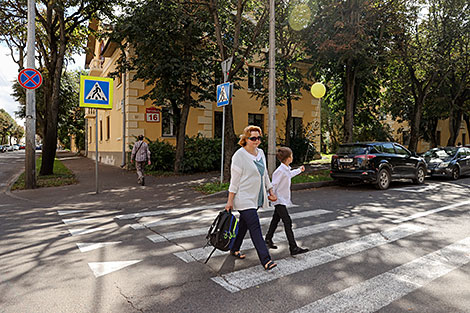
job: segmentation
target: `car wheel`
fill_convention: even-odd
[[[377,189],[382,190],[388,189],[390,184],[391,178],[389,171],[385,169],[382,169],[378,172],[376,185]]]
[[[460,172],[458,167],[456,166],[455,165],[452,169],[451,177],[453,180],[457,180],[460,176]]]
[[[416,176],[413,180],[414,183],[417,184],[423,184],[425,179],[425,172],[424,168],[420,166],[417,171]]]

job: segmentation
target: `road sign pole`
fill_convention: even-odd
[[[25,172],[25,189],[32,189],[36,187],[36,175],[35,152],[36,145],[35,142],[36,126],[35,89],[26,89],[26,119],[25,123],[26,129],[26,139]],[[27,39],[27,68],[35,68],[35,0],[28,0],[28,16]]]
[[[223,106],[222,127],[222,133],[221,154],[221,173],[220,182],[222,185],[224,174],[223,175],[224,170],[224,158],[225,130],[225,105]],[[225,84],[228,80],[229,70],[230,70],[233,58],[231,57],[222,62],[221,65]],[[231,100],[231,92],[228,97],[229,99],[229,104]],[[230,87],[229,90],[231,90]]]
[[[100,193],[99,192],[99,186],[98,167],[98,109],[95,109],[96,114],[95,115],[95,139],[96,143],[95,148],[95,176],[96,194]]]

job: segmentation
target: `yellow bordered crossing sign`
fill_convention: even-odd
[[[111,78],[98,77],[86,76],[80,76],[80,107],[94,108],[107,109],[112,109],[113,101],[113,79]]]

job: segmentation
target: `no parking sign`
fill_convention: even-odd
[[[18,81],[21,86],[27,89],[35,89],[41,86],[42,82],[42,76],[40,72],[35,69],[31,68],[27,68],[20,71],[20,72],[18,76]]]

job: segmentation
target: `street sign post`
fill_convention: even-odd
[[[41,86],[43,79],[41,73],[37,70],[33,68],[28,68],[21,70],[18,76],[18,81],[21,86],[27,89],[35,89]]]
[[[222,185],[223,181],[224,159],[224,147],[225,139],[224,141],[225,133],[225,106],[230,103],[231,93],[230,94],[228,103],[224,105],[220,105],[223,109],[222,126],[222,133],[221,154],[221,173],[220,182]],[[233,58],[234,57],[229,57],[221,63],[222,70],[223,74],[224,84],[221,85],[223,85],[228,82],[229,72],[232,64]],[[217,88],[217,106],[219,107],[219,88]],[[227,90],[224,90],[226,93],[227,95]]]
[[[113,79],[109,78],[86,76],[80,76],[80,90],[79,105],[80,107],[93,108],[96,110],[95,119],[95,139],[96,143],[95,162],[95,174],[96,194],[99,194],[99,187],[98,164],[99,156],[98,147],[99,149],[98,140],[98,109],[112,109],[113,99]]]

